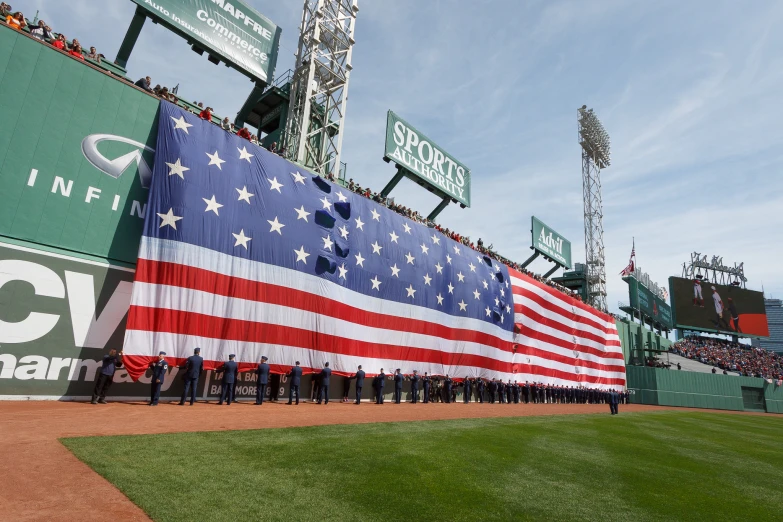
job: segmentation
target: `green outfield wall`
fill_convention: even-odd
[[[643,364],[644,356],[652,356],[662,351],[667,351],[671,345],[672,341],[637,323],[624,319],[616,319],[615,321],[623,352],[626,364],[632,364],[635,362],[639,364]]]
[[[763,379],[728,375],[691,372],[636,366],[626,366],[627,383],[632,403],[657,405],[744,411],[753,411],[775,413],[783,413],[783,388]]]

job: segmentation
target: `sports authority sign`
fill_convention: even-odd
[[[415,175],[426,183],[438,189],[468,207],[470,206],[470,170],[440,147],[389,109],[387,116],[387,125],[384,157],[392,161],[410,173]]]
[[[145,9],[154,18],[161,21],[170,29],[184,37],[188,41],[195,40],[209,52],[227,63],[233,64],[238,69],[251,77],[268,83],[273,75],[279,44],[281,29],[264,16],[240,0],[132,0]]]
[[[568,269],[571,269],[571,243],[563,237],[534,216],[532,216],[532,243],[534,249],[552,260]]]

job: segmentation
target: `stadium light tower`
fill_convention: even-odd
[[[289,109],[284,140],[287,157],[322,174],[332,173],[339,175],[341,150],[345,118],[349,79],[352,68],[351,62],[356,15],[358,10],[357,0],[305,0],[295,65],[291,86]]]
[[[607,303],[605,256],[603,239],[601,182],[600,171],[610,165],[610,140],[608,134],[593,110],[583,105],[578,111],[578,126],[579,142],[582,148],[582,169],[585,245],[588,285],[588,298],[593,306],[604,311],[608,311]]]

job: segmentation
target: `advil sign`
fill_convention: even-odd
[[[532,230],[533,248],[547,257],[569,269],[571,268],[571,243],[534,216],[532,218]]]

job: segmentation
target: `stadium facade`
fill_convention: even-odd
[[[752,346],[759,347],[783,355],[783,300],[779,299],[765,299],[764,302],[769,330],[769,338],[758,338],[752,340]]]

